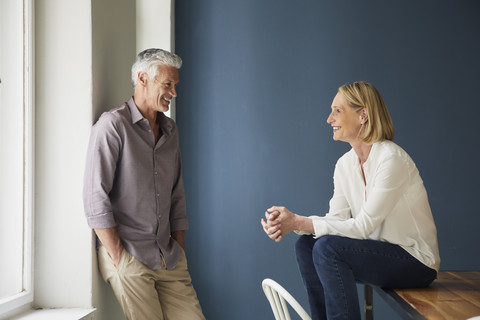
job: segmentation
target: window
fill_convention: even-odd
[[[0,0],[0,148],[1,152],[0,163],[0,286],[0,316],[12,310],[29,303],[33,300],[32,285],[32,260],[33,223],[32,219],[33,197],[33,72],[32,64],[33,58],[33,45],[32,0]]]

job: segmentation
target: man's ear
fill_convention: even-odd
[[[148,75],[144,72],[138,72],[137,77],[137,84],[141,84],[142,86],[146,86],[148,79]]]

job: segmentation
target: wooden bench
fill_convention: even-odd
[[[480,316],[480,271],[440,271],[436,280],[428,288],[408,289],[385,289],[374,287],[376,292],[404,319],[422,320],[427,319],[444,320],[465,320],[476,316]],[[373,291],[371,285],[365,285],[365,320],[373,320]]]

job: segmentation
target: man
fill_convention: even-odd
[[[88,151],[84,182],[84,206],[88,224],[97,234],[99,268],[105,281],[110,283],[127,319],[136,320],[157,319],[184,320],[205,319],[190,279],[185,254],[185,231],[188,227],[177,127],[173,120],[163,114],[169,107],[172,98],[177,96],[176,86],[179,81],[178,71],[183,61],[176,55],[160,49],[149,49],[139,53],[132,67],[132,80],[134,87],[134,95],[129,101],[103,114],[92,129]]]

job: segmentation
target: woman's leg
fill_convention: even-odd
[[[328,319],[360,319],[360,313],[356,286],[356,282],[364,282],[383,287],[426,287],[436,278],[436,271],[424,265],[399,246],[384,242],[369,240],[359,240],[335,236],[325,236],[317,240],[310,236],[301,236],[296,243],[296,252],[298,265],[308,294],[311,311],[313,319],[326,319],[328,313]]]
[[[297,261],[304,285],[307,290],[312,319],[315,320],[322,320],[327,319],[326,313],[324,289],[319,279],[314,265],[312,252],[316,239],[309,235],[304,235],[299,238],[296,243],[295,249]]]
[[[361,319],[356,286],[356,282],[360,281],[383,287],[422,287],[427,286],[436,278],[436,271],[424,265],[399,246],[384,242],[371,240],[359,240],[336,236],[324,236],[315,241],[312,252],[314,266],[325,293],[325,302],[328,319]]]

